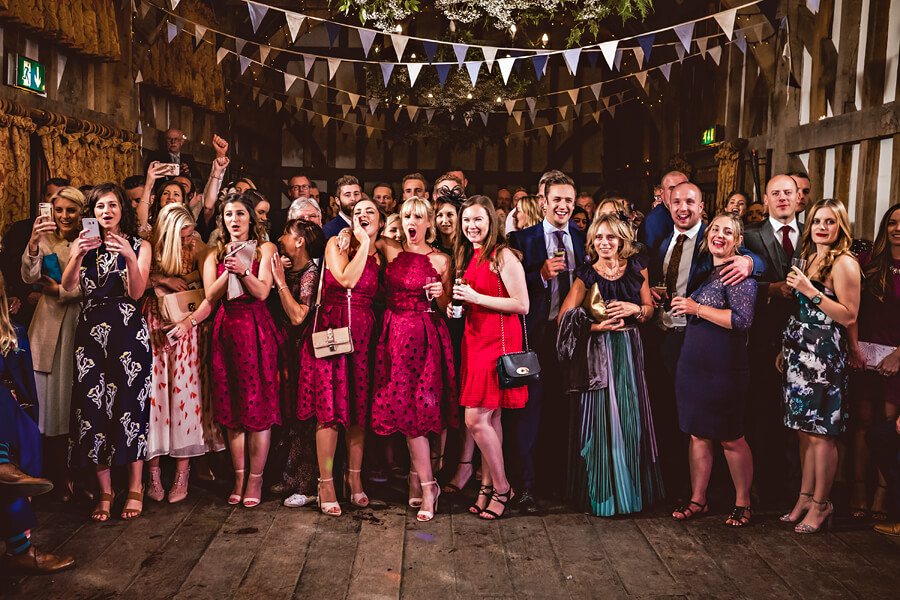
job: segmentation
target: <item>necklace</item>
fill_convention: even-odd
[[[611,269],[604,266],[602,271],[598,271],[599,274],[606,279],[614,279],[618,278],[620,273],[622,269],[621,265],[617,264],[615,268]]]
[[[891,273],[894,275],[900,275],[900,267],[895,266],[891,265],[890,268]]]

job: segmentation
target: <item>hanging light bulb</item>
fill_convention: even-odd
[[[516,25],[514,24],[513,23],[510,27],[510,32],[513,37],[516,35],[517,29]]]
[[[395,28],[395,32],[398,34],[402,34],[402,25],[398,23]]]
[[[547,33],[544,33],[541,39],[543,47],[544,46],[546,46],[549,40],[549,37]]]
[[[499,95],[496,99],[496,102],[499,103],[503,100],[501,98]]]
[[[473,97],[471,93],[468,93],[467,95],[467,99],[472,99]]]
[[[433,98],[433,94],[429,92],[427,96],[429,98]]]

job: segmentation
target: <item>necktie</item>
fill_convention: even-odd
[[[687,234],[679,234],[672,252],[668,265],[666,273],[666,288],[669,298],[674,297],[677,287],[678,273],[682,257],[684,244],[687,238]]]
[[[563,252],[563,256],[566,270],[560,273],[557,277],[557,283],[558,305],[561,307],[571,287],[571,280],[569,274],[569,269],[568,258],[564,238],[565,232],[558,229],[555,233],[557,240],[557,252]]]
[[[794,247],[791,241],[790,237],[791,227],[786,225],[781,228],[782,238],[782,246],[786,256],[789,260],[793,256],[794,252]]]
[[[563,252],[562,258],[564,258],[566,270],[569,270],[568,257],[567,255],[564,237],[565,236],[565,232],[561,230],[554,231],[557,239],[557,252]]]

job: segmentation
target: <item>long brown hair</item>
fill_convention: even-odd
[[[226,206],[231,203],[241,203],[249,213],[250,221],[248,239],[257,241],[255,260],[259,259],[261,255],[260,248],[265,239],[266,232],[264,227],[259,221],[255,209],[256,198],[247,193],[232,192],[227,194],[221,201],[217,218],[219,233],[216,256],[217,261],[221,262],[225,255],[227,246],[232,241],[230,232],[224,223],[224,214]]]
[[[892,253],[889,246],[887,236],[888,223],[893,214],[900,210],[900,202],[888,208],[881,221],[873,247],[870,260],[864,271],[866,284],[873,295],[879,302],[883,302],[887,289],[887,282],[892,260]]]
[[[499,219],[491,199],[483,195],[476,195],[468,198],[460,207],[454,250],[455,265],[457,269],[465,270],[474,255],[474,246],[466,237],[463,230],[463,214],[467,208],[478,205],[484,208],[488,214],[489,229],[483,242],[478,260],[479,264],[487,259],[491,259],[491,265],[494,271],[499,272],[499,257],[503,248],[509,248],[508,240],[499,225]],[[518,252],[514,251],[518,257]]]
[[[819,265],[816,275],[817,280],[824,283],[830,275],[833,266],[838,257],[844,255],[853,256],[850,250],[853,241],[848,213],[842,202],[834,199],[822,199],[815,203],[811,209],[803,233],[801,241],[801,250],[803,258],[808,258],[816,252],[816,244],[812,240],[812,228],[816,213],[823,208],[830,208],[836,216],[839,228],[838,236],[825,257]]]
[[[8,299],[6,294],[5,281],[0,272],[0,354],[6,356],[10,350],[15,351],[18,347],[18,339],[15,329],[10,320],[8,304]]]

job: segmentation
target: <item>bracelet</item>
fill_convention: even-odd
[[[190,315],[189,319],[191,323],[193,328],[196,328],[198,324],[196,320],[193,315]]]
[[[697,318],[702,318],[700,311],[700,310],[703,305],[698,303],[697,305],[696,314]]]
[[[217,176],[219,177],[213,176],[211,174],[210,179],[213,179],[221,181],[224,178],[221,176]]]
[[[288,286],[286,285],[285,285],[278,287],[278,290],[276,290],[280,293],[283,290],[288,288]]]
[[[644,307],[642,304],[640,307],[640,311],[638,315],[638,320],[642,320],[644,317]]]

